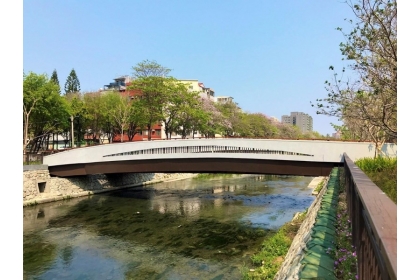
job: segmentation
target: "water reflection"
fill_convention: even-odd
[[[44,204],[24,209],[24,274],[26,279],[195,279],[240,279],[240,269],[242,265],[249,263],[249,257],[257,250],[264,239],[275,232],[281,224],[291,219],[294,213],[306,209],[314,200],[307,186],[312,178],[302,177],[283,178],[276,176],[249,176],[216,177],[199,180],[191,179],[129,189],[122,191],[71,200],[65,202]]]

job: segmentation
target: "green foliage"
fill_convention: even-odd
[[[166,76],[172,70],[159,64],[155,61],[144,60],[133,67],[135,80],[131,84],[128,89],[138,93],[135,108],[140,109],[141,114],[137,114],[134,121],[146,126],[148,130],[148,140],[151,140],[152,132],[152,126],[157,123],[159,123],[165,118],[164,113],[164,109],[169,105],[170,97],[175,93],[174,88],[180,89],[174,78]]]
[[[130,101],[127,97],[123,96],[117,92],[106,93],[110,100],[108,110],[108,114],[115,124],[118,129],[121,136],[121,142],[123,142],[123,137],[124,133],[128,127],[130,120],[130,118],[133,114],[133,106],[131,106]]]
[[[85,105],[85,122],[88,135],[92,137],[92,139],[99,139],[102,131],[105,131],[105,116],[109,112],[104,110],[104,99],[100,92],[90,92],[83,95],[83,101]]]
[[[23,162],[23,165],[42,165],[42,161],[30,161],[28,162]]]
[[[67,121],[68,113],[69,109],[64,99],[59,93],[59,86],[48,78],[45,74],[38,74],[31,72],[23,75],[23,105],[24,127],[24,150],[31,139],[31,146],[36,147],[41,142],[42,138],[51,133],[60,131],[62,127]]]
[[[80,92],[80,83],[78,79],[77,75],[74,69],[72,69],[68,77],[67,78],[65,85],[65,93],[67,94],[69,93]]]
[[[275,235],[265,240],[261,247],[261,251],[251,257],[251,259],[255,267],[254,269],[244,269],[243,279],[273,279],[273,278],[280,268],[283,261],[303,221],[305,220],[307,212],[305,212],[292,221],[284,224]]]
[[[355,163],[359,168],[365,172],[370,172],[368,173],[377,172],[381,172],[395,168],[396,168],[397,164],[397,158],[379,157],[375,158],[362,158],[355,161]]]
[[[153,76],[149,76],[145,77],[140,77],[134,80],[129,87],[130,91],[131,90],[142,92],[137,101],[138,106],[142,108],[144,118],[149,132],[148,135],[148,139],[151,140],[151,132],[152,126],[156,123],[160,122],[163,118],[163,108],[167,103],[166,84],[167,78],[163,77]]]
[[[215,173],[201,173],[199,174],[192,179],[202,180],[206,179],[205,180],[213,178],[227,178],[235,176],[235,174]]]
[[[55,68],[50,79],[53,82],[59,86],[59,94],[61,94],[61,92],[59,82],[57,72]]]
[[[167,96],[167,102],[163,108],[163,117],[162,121],[165,123],[165,130],[166,138],[170,140],[172,132],[176,132],[184,138],[191,133],[192,133],[200,119],[202,113],[200,105],[199,92],[189,91],[188,84],[179,81],[173,78],[168,78],[166,82],[166,88],[165,93]]]
[[[315,189],[316,192],[319,193],[323,187],[325,183],[326,179],[324,178],[321,182],[320,181]]]
[[[365,158],[359,159],[354,162],[386,195],[397,204],[397,158],[378,157],[376,158]]]

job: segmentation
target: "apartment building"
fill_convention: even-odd
[[[210,88],[205,87],[204,83],[200,82],[198,81],[200,80],[178,80],[181,82],[188,85],[189,90],[199,92],[199,96],[203,98],[207,98],[213,101],[214,102],[215,101],[214,90]]]
[[[283,115],[281,118],[282,123],[285,123],[294,125],[299,127],[303,133],[310,132],[313,130],[313,118],[309,115],[305,113],[301,112],[291,112],[291,114],[289,115]]]
[[[228,96],[219,96],[215,97],[215,102],[220,103],[224,103],[233,102],[233,98]]]
[[[138,91],[128,90],[127,88],[130,84],[132,80],[132,77],[126,75],[122,75],[114,79],[114,82],[109,83],[98,91],[104,92],[109,91],[118,91],[123,95],[128,96],[133,99],[136,94],[137,95],[142,93]],[[187,84],[190,91],[194,91],[199,92],[200,97],[209,99],[214,102],[217,102],[213,89],[205,86],[203,83],[198,80],[194,79],[187,79],[178,81]],[[153,125],[152,132],[152,139],[166,139],[165,129],[164,122]],[[133,141],[137,141],[147,139],[147,135],[148,131],[144,129],[139,133],[135,135]],[[121,141],[121,135],[117,134],[112,141],[117,142]],[[203,137],[197,131],[193,137],[192,133],[188,138],[197,137]],[[129,140],[128,139],[127,135],[123,135],[124,142]],[[172,137],[175,138],[180,138],[180,135],[173,134]],[[230,97],[222,97],[222,103]]]

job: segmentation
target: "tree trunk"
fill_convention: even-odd
[[[151,137],[152,127],[149,123],[147,126],[148,130],[148,141],[151,141]]]

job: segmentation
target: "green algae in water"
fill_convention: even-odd
[[[286,217],[309,207],[312,198],[310,189],[302,188],[298,179],[287,178],[287,190],[274,180],[279,178],[266,178],[262,176],[256,180],[250,176],[235,177],[211,181],[189,180],[184,190],[181,182],[177,182],[176,189],[167,189],[173,186],[168,183],[154,185],[155,191],[138,188],[107,194],[96,195],[87,200],[82,198],[77,204],[68,207],[65,213],[54,217],[45,209],[46,228],[56,231],[38,231],[39,236],[49,247],[41,247],[41,253],[46,252],[49,256],[44,262],[47,271],[60,270],[53,263],[54,259],[67,259],[68,266],[73,266],[72,276],[85,275],[79,258],[92,258],[91,262],[106,264],[101,271],[106,276],[123,274],[126,279],[241,279],[241,267],[250,263],[250,257],[257,251],[264,240],[276,232],[270,224],[278,223],[278,219],[267,219],[267,225],[258,225],[259,214],[274,217],[279,215],[279,207],[286,204],[295,208],[280,213]],[[25,259],[33,262],[29,255],[40,247],[35,238],[25,235],[26,241],[24,250],[27,250]],[[24,272],[31,277],[41,273],[35,268],[24,262]],[[283,199],[290,191],[293,195]],[[64,242],[71,245],[59,245]],[[251,217],[244,221],[245,216]]]

